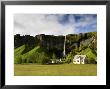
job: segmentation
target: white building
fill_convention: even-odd
[[[75,55],[73,61],[74,64],[85,64],[86,60],[86,55]]]
[[[53,59],[55,60],[51,59],[52,60],[51,63],[53,64],[58,63],[62,63],[62,59]]]

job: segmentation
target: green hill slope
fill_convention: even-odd
[[[34,48],[28,52],[22,55],[22,61],[25,63],[30,56],[36,53],[39,48],[40,50],[40,46],[38,46]]]
[[[93,52],[93,50],[89,48],[85,48],[87,49],[81,51],[79,54],[84,55],[86,55],[89,61],[94,60],[96,61],[97,59],[96,60],[97,55]]]
[[[15,49],[14,50],[14,63],[20,63],[21,61],[21,55],[22,53],[25,49],[25,45],[23,45]]]
[[[14,50],[15,55],[18,55],[22,53],[25,48],[25,45],[23,45],[19,47]]]
[[[28,63],[38,63],[43,64],[47,62],[47,60],[48,62],[50,58],[48,57],[48,53],[46,49],[44,49],[39,46],[34,47],[33,49],[25,53],[22,52],[25,50],[26,50],[26,46],[24,45],[22,46],[21,46],[15,49],[14,52],[14,62],[15,64]]]

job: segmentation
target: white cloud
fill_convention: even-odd
[[[85,18],[82,18],[78,21],[80,22],[77,22],[76,24],[74,15],[69,15],[68,20],[69,21],[65,24],[62,24],[58,21],[61,20],[62,20],[64,16],[64,14],[54,14],[56,15],[50,14],[15,14],[14,17],[14,34],[18,34],[25,35],[25,34],[32,35],[42,34],[55,35],[60,35],[73,34],[77,31],[76,27],[79,26],[85,26],[89,24],[97,22],[96,21],[96,19],[93,19],[92,15],[91,17],[88,15],[81,15]]]
[[[79,15],[83,17],[84,18],[80,18],[79,22],[75,24],[77,25],[75,26],[82,26],[82,27],[92,24],[96,24],[97,23],[97,19],[95,18],[91,15]]]
[[[62,17],[62,15],[56,16],[58,15],[46,15],[38,14],[40,15],[36,14],[38,15],[34,14],[15,14],[14,19],[14,24],[15,22],[14,27],[14,34],[18,34],[18,33],[22,35],[27,34],[33,35],[42,34],[57,35],[63,35],[67,34],[74,33],[74,27],[70,25],[73,25],[70,23],[63,25],[58,22],[58,19]],[[19,24],[18,26],[16,25]]]

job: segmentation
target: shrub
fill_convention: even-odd
[[[27,57],[27,63],[37,63],[36,59],[37,60],[38,59],[38,55],[36,51],[35,53],[33,53]]]
[[[26,63],[27,59],[26,58],[22,58],[22,63]]]
[[[42,53],[35,52],[30,55],[26,57],[28,58],[22,60],[25,60],[21,62],[30,63],[34,63],[45,64],[49,61],[49,57],[45,54],[47,53],[41,52]]]
[[[45,64],[49,62],[50,61],[48,55],[47,57],[46,53],[43,52],[39,54],[39,59],[38,59],[40,64]]]
[[[56,56],[53,52],[52,59],[56,59]]]
[[[65,62],[68,63],[72,62],[72,60],[74,55],[71,51],[66,57]]]
[[[15,64],[21,64],[22,63],[22,59],[21,55],[20,55],[16,57],[14,61]]]
[[[91,64],[96,64],[96,60],[92,58],[90,59],[88,59],[88,63]]]

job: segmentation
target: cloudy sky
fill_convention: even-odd
[[[89,32],[96,31],[97,29],[97,15],[95,14],[15,14],[14,17],[14,34],[28,35],[32,35],[34,36],[38,34],[57,35],[60,35],[73,34]]]

